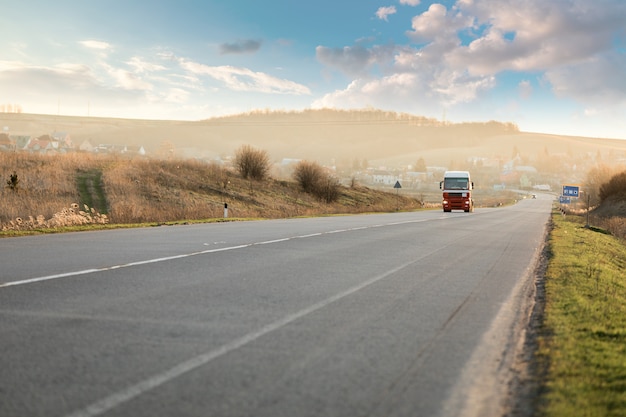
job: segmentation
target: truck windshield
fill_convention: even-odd
[[[444,183],[444,188],[446,189],[467,190],[468,188],[468,179],[466,178],[445,178]]]

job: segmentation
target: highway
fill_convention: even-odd
[[[506,406],[512,357],[533,299],[535,265],[544,241],[553,199],[541,196],[508,207],[477,210],[473,213],[432,211],[174,226],[60,234],[0,239],[0,416],[30,417],[147,416],[291,417],[324,416],[499,416]]]

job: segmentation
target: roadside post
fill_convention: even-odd
[[[228,204],[226,203],[224,203],[224,218],[228,218]]]
[[[399,189],[402,188],[400,182],[397,180],[394,186],[395,190],[396,188],[397,200],[397,211],[399,211]]]

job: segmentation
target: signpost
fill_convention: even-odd
[[[396,189],[397,195],[397,211],[399,211],[399,189],[402,188],[400,182],[398,181],[397,180],[394,186],[394,189]]]
[[[573,185],[563,185],[563,187],[562,196],[567,197],[569,197],[578,198],[580,190],[579,191],[579,186]]]

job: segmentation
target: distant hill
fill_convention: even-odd
[[[485,123],[447,123],[418,116],[372,109],[348,111],[334,110],[310,110],[298,112],[273,112],[259,111],[233,116],[196,121],[145,120],[0,113],[0,127],[7,129],[9,134],[38,136],[62,131],[68,133],[77,146],[87,139],[93,144],[141,145],[149,152],[155,152],[165,144],[172,144],[180,156],[211,158],[230,155],[243,144],[266,150],[275,162],[287,158],[314,160],[326,164],[357,160],[368,160],[372,164],[394,166],[413,164],[419,158],[424,158],[428,165],[445,165],[452,161],[463,161],[471,157],[509,159],[516,153],[533,157],[542,153],[561,154],[572,157],[601,154],[626,158],[626,140],[564,136],[525,132],[520,132],[515,124],[492,121]]]

